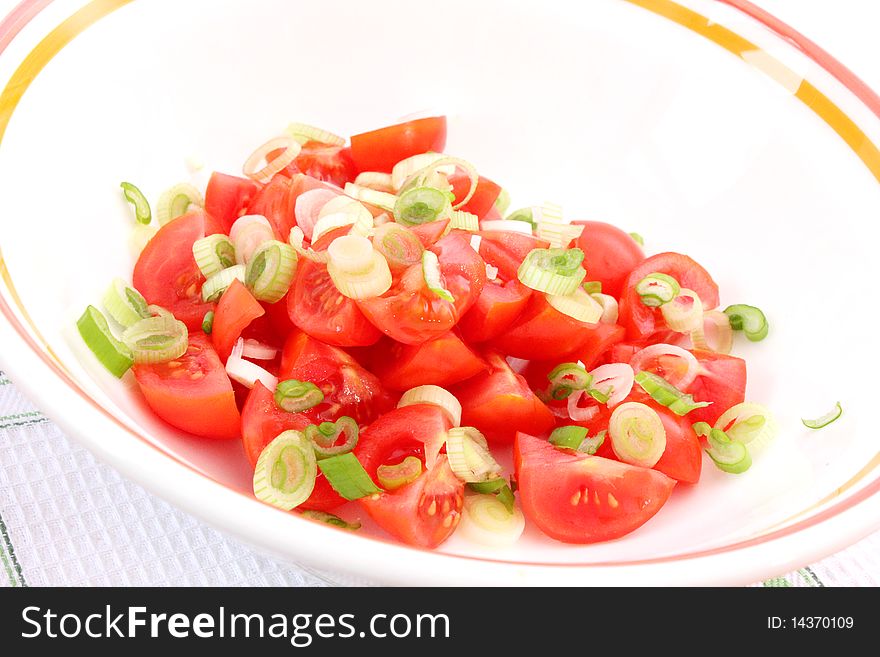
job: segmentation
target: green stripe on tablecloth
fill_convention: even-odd
[[[19,586],[26,587],[27,585],[19,562],[17,558],[6,526],[1,514],[0,517],[0,553],[2,553],[2,559],[11,583],[13,587]]]
[[[810,587],[824,587],[824,584],[810,567],[806,567],[797,571]]]
[[[785,577],[776,577],[767,580],[763,582],[763,587],[791,587],[792,585],[790,581]]]

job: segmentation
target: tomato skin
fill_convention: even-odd
[[[692,350],[706,374],[699,375],[688,387],[686,391],[694,396],[695,401],[709,401],[714,402],[709,406],[692,411],[686,416],[692,423],[703,421],[713,425],[722,414],[731,407],[744,401],[747,378],[746,362],[742,358],[701,350]]]
[[[384,342],[374,354],[374,371],[385,387],[391,390],[405,391],[416,386],[431,384],[443,387],[468,379],[486,369],[486,363],[452,331],[440,337],[417,345],[406,345],[391,341]]]
[[[618,538],[635,530],[654,516],[668,499],[676,482],[658,471],[629,465],[608,459],[557,449],[547,441],[518,432],[514,445],[514,459],[520,499],[525,516],[551,538],[567,543],[586,544]]]
[[[242,332],[253,320],[264,315],[265,311],[261,305],[244,285],[239,280],[235,279],[223,294],[218,302],[215,313],[211,336],[213,344],[221,361],[225,363]]]
[[[598,325],[585,323],[561,313],[548,304],[544,294],[536,293],[530,296],[528,303],[515,323],[501,335],[491,342],[493,348],[507,355],[525,359],[548,360],[558,359],[576,351],[586,340],[590,331],[595,330]]]
[[[477,234],[482,237],[479,248],[479,253],[486,262],[498,268],[499,273],[504,280],[516,279],[518,275],[518,269],[528,254],[535,249],[549,248],[549,242],[527,235],[506,231],[481,231]]]
[[[418,237],[424,248],[429,248],[435,244],[442,236],[446,229],[450,221],[449,219],[443,219],[409,227],[407,228]]]
[[[357,175],[357,170],[353,161],[350,148],[328,145],[313,141],[309,141],[302,145],[300,153],[294,160],[291,166],[300,172],[315,179],[342,187],[348,182],[353,182]]]
[[[248,214],[264,216],[271,225],[276,239],[286,242],[289,236],[290,230],[295,224],[294,202],[291,198],[291,180],[282,176],[276,176],[260,190],[249,207]]]
[[[607,223],[595,221],[572,221],[573,224],[584,225],[584,229],[577,241],[577,247],[584,251],[584,265],[589,281],[601,281],[603,293],[616,297],[620,296],[628,276],[645,258],[643,250],[630,235],[617,227]]]
[[[502,190],[500,186],[491,180],[479,175],[477,186],[474,193],[467,203],[458,209],[477,215],[480,220],[487,218]],[[448,179],[453,188],[455,199],[453,206],[460,202],[466,195],[470,187],[470,176],[457,172]]]
[[[183,356],[168,363],[134,365],[133,371],[138,384],[148,404],[159,417],[177,428],[202,437],[220,439],[230,439],[240,437],[241,421],[231,383],[219,358],[207,338],[201,332],[190,334],[187,352]]]
[[[702,449],[699,439],[692,427],[692,423],[697,421],[688,414],[684,416],[678,416],[664,407],[652,401],[645,402],[657,412],[660,417],[666,432],[667,445],[663,455],[653,468],[682,483],[694,484],[698,482],[701,474],[702,462]]]
[[[207,186],[205,196],[205,211],[217,220],[221,227],[223,233],[228,234],[234,221],[244,214],[260,191],[260,185],[252,180],[213,171]]]
[[[629,274],[620,300],[619,313],[619,323],[627,329],[627,340],[641,340],[649,337],[656,331],[664,327],[659,309],[648,307],[644,305],[635,289],[638,283],[647,275],[653,273],[662,273],[670,275],[680,283],[681,287],[693,290],[700,297],[704,308],[708,310],[716,307],[719,302],[718,287],[706,270],[688,256],[672,252],[666,252],[651,257],[645,260]]]
[[[574,362],[580,360],[588,371],[592,369],[599,364],[601,358],[625,338],[625,328],[616,324],[599,323],[592,329],[588,330],[584,341],[571,355],[570,361]]]
[[[201,287],[205,280],[196,263],[192,251],[192,244],[205,235],[206,213],[197,209],[173,220],[161,228],[141,252],[133,271],[133,285],[142,294],[149,304],[158,305],[172,312],[177,319],[185,323],[190,331],[200,331],[205,314],[214,309],[214,304],[202,302]]]
[[[498,337],[512,325],[524,310],[531,295],[531,290],[514,278],[502,284],[487,282],[475,304],[457,324],[462,335],[468,342],[485,342]]]
[[[287,296],[287,311],[290,321],[301,330],[313,337],[329,344],[342,347],[368,346],[376,343],[382,336],[382,332],[367,319],[355,301],[341,294],[333,282],[325,265],[302,258],[299,263],[292,289]]]
[[[531,390],[523,377],[513,372],[503,357],[490,352],[485,355],[491,369],[478,375],[453,389],[453,393],[462,403],[462,426],[476,426],[492,443],[507,444],[512,442],[517,431],[540,435],[554,427],[554,417],[550,410]]]
[[[442,152],[446,145],[447,121],[445,115],[414,120],[351,136],[351,154],[358,171],[375,171],[389,173],[397,162],[414,155],[431,151]]]

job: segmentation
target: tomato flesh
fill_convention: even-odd
[[[585,323],[559,312],[548,303],[544,294],[536,293],[530,295],[528,303],[514,324],[491,342],[493,348],[505,354],[519,358],[528,359],[547,360],[560,358],[575,351],[585,342],[589,335],[599,325]]]
[[[394,165],[406,158],[431,151],[442,152],[446,145],[447,123],[445,115],[414,120],[351,136],[351,154],[358,171],[373,171],[390,173]]]
[[[712,401],[711,405],[691,411],[687,416],[692,423],[701,421],[713,424],[728,409],[744,401],[747,378],[746,362],[741,358],[707,351],[695,350],[693,352],[705,373],[698,376],[688,387],[686,391],[694,396],[695,401]]]
[[[642,248],[638,244],[628,233],[608,223],[593,221],[575,221],[571,223],[585,226],[583,231],[577,242],[577,246],[584,252],[584,264],[588,280],[602,282],[602,292],[618,298],[623,290],[627,277],[645,258]]]
[[[205,211],[219,222],[223,233],[228,234],[234,221],[245,213],[260,191],[260,185],[252,180],[215,172],[213,172],[209,180],[205,195]]]
[[[265,311],[261,305],[238,279],[235,279],[220,298],[215,313],[211,336],[214,346],[221,361],[225,363],[242,332],[253,320],[264,315]]]

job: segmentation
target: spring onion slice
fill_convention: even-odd
[[[480,248],[482,240],[482,237],[479,235],[472,235],[470,239],[470,243],[471,247],[475,252],[479,253]]]
[[[361,522],[350,523],[335,515],[323,511],[311,510],[305,510],[300,513],[304,517],[314,521],[323,523],[346,530],[355,531],[361,529]]]
[[[447,433],[446,443],[448,460],[451,468],[457,477],[464,482],[483,482],[497,477],[501,472],[501,466],[496,462],[488,448],[488,444],[483,434],[473,427],[453,427]]]
[[[459,210],[451,211],[451,220],[449,225],[449,229],[459,229],[471,232],[476,232],[480,229],[478,216],[469,212]]]
[[[342,295],[355,299],[372,298],[383,295],[392,285],[392,276],[388,264],[382,254],[374,250],[370,241],[363,236],[349,235],[338,238],[331,243],[328,249],[329,256],[328,271],[335,285]]]
[[[380,465],[377,470],[377,479],[380,485],[387,490],[393,490],[399,488],[416,480],[422,474],[423,468],[421,460],[417,457],[413,456],[407,456],[404,460],[397,464],[393,465]]]
[[[814,430],[824,428],[838,419],[842,416],[843,412],[842,406],[840,402],[837,402],[834,409],[833,409],[828,413],[816,419],[802,419],[802,422],[806,427]]]
[[[109,315],[122,326],[126,328],[149,316],[145,299],[138,291],[129,286],[122,279],[116,278],[103,296],[103,304]]]
[[[724,431],[731,439],[748,445],[750,450],[756,447],[762,446],[774,438],[778,431],[777,425],[771,412],[764,406],[748,402],[744,402],[731,407],[716,420],[714,428]]]
[[[297,258],[296,252],[289,244],[276,240],[270,240],[259,247],[253,254],[247,265],[245,279],[246,284],[257,300],[269,303],[275,303],[287,294],[296,272]]]
[[[416,186],[420,187],[425,185],[425,181],[431,179],[433,174],[439,170],[442,166],[451,165],[463,169],[467,174],[470,180],[470,185],[468,191],[465,195],[459,202],[452,206],[452,210],[457,210],[468,203],[476,191],[479,179],[479,175],[475,167],[470,163],[459,158],[444,156],[442,159],[436,160],[422,169],[415,172],[408,177],[400,186],[400,190],[407,190]]]
[[[690,332],[691,342],[694,348],[699,349],[713,351],[724,354],[729,354],[733,346],[733,331],[728,316],[717,310],[712,310],[704,313],[702,326]]]
[[[244,340],[240,337],[234,347],[226,363],[225,369],[228,376],[234,380],[249,388],[253,388],[256,382],[260,381],[268,390],[272,391],[276,388],[278,380],[274,375],[258,365],[252,362],[242,359]]]
[[[585,437],[581,444],[577,447],[577,451],[583,453],[590,455],[594,455],[603,444],[607,434],[607,430],[601,430],[596,436],[590,437]]]
[[[502,188],[494,203],[494,206],[499,215],[503,216],[505,212],[509,209],[511,200],[509,192],[506,189]]]
[[[378,191],[351,183],[346,183],[344,189],[344,193],[348,196],[362,202],[377,206],[389,212],[393,212],[398,198],[396,195]]]
[[[236,264],[235,247],[227,236],[220,234],[214,234],[195,241],[192,248],[196,263],[203,275],[207,278],[223,270]]]
[[[247,264],[252,256],[253,252],[262,244],[274,238],[274,232],[268,219],[261,215],[245,215],[237,219],[233,224],[230,230],[230,238],[234,245],[236,262],[240,264]]]
[[[187,183],[180,183],[165,191],[160,197],[157,205],[156,212],[158,223],[162,226],[174,219],[187,213],[191,206],[204,207],[204,200],[200,192],[194,185]]]
[[[205,315],[203,319],[201,327],[203,331],[206,335],[211,335],[213,327],[213,323],[215,315],[214,311],[208,311]]]
[[[734,474],[740,474],[749,469],[752,463],[752,458],[747,448],[743,443],[732,440],[724,431],[712,428],[708,435],[709,447],[706,451],[717,467],[723,471]]]
[[[138,223],[146,225],[151,223],[151,212],[149,203],[143,193],[133,184],[127,182],[123,182],[119,185],[123,189],[123,194],[127,201],[131,203],[134,207],[136,215],[136,219]]]
[[[486,264],[485,267],[486,271],[486,275],[487,281],[491,282],[496,281],[499,272],[498,268],[490,264]]]
[[[599,293],[593,293],[589,295],[599,304],[602,309],[602,313],[599,319],[599,323],[610,324],[616,324],[619,318],[619,305],[617,299],[610,295]]]
[[[590,372],[593,379],[592,387],[588,392],[594,399],[611,407],[615,406],[627,398],[631,392],[634,384],[635,373],[632,367],[625,363],[610,363],[598,367]]]
[[[315,455],[310,445],[300,431],[288,430],[278,435],[260,454],[254,471],[253,485],[255,496],[261,501],[287,511],[292,510],[307,500],[314,489],[317,473],[317,467]]]
[[[318,461],[318,466],[332,488],[344,498],[350,501],[383,492],[381,488],[377,487],[356,457],[352,452],[342,454],[323,459]]]
[[[668,303],[661,305],[661,311],[668,328],[673,331],[681,333],[690,333],[700,329],[703,325],[703,304],[696,292],[682,287],[679,294]]]
[[[276,356],[279,350],[276,348],[265,344],[253,339],[245,339],[242,353],[243,357],[259,360],[273,360]]]
[[[563,296],[573,294],[579,287],[587,273],[581,265],[584,257],[583,251],[579,249],[532,249],[518,269],[518,278],[523,284],[532,289],[556,296]]]
[[[324,401],[324,393],[312,382],[288,379],[279,382],[274,393],[274,399],[277,406],[282,410],[292,413],[298,413],[314,407]]]
[[[428,404],[440,407],[444,410],[455,427],[460,426],[461,421],[462,407],[458,399],[451,393],[442,387],[434,385],[423,385],[411,389],[405,392],[398,403],[396,408],[418,404]]]
[[[100,311],[93,306],[89,305],[77,322],[77,328],[86,345],[108,371],[118,378],[122,377],[134,363],[134,357],[129,347],[115,338],[111,332],[106,319]]]
[[[346,142],[344,138],[328,131],[305,123],[294,122],[289,124],[285,132],[300,144],[304,144],[309,141],[313,141],[334,146],[344,146]]]
[[[374,233],[372,241],[375,249],[383,255],[391,268],[398,271],[420,262],[425,249],[417,235],[401,225],[394,222],[390,222],[377,228]]]
[[[575,425],[569,426],[559,427],[553,430],[549,437],[549,442],[558,447],[577,450],[588,436],[588,432],[587,428]]]
[[[587,293],[591,295],[600,294],[602,293],[602,285],[601,281],[589,281],[582,283],[581,288]]]
[[[616,407],[612,414],[609,424],[609,432],[612,448],[616,456],[623,462],[649,468],[654,466],[664,453],[666,446],[666,433],[663,423],[656,411],[644,404],[637,402],[627,402]]]
[[[650,367],[656,359],[661,364],[666,372],[674,371],[674,367],[667,362],[670,358],[681,360],[686,369],[678,378],[670,382],[682,389],[687,389],[701,372],[701,366],[693,353],[675,345],[663,343],[658,343],[644,348],[634,354],[630,361],[630,365],[637,372]]]
[[[237,279],[241,282],[245,284],[247,271],[246,266],[240,264],[224,269],[208,278],[202,286],[202,299],[206,302],[212,302],[218,300],[233,281]]]
[[[590,374],[588,374],[583,366],[577,363],[566,362],[557,366],[547,375],[550,385],[547,390],[547,395],[549,399],[558,400],[567,399],[575,390],[585,390],[591,385],[593,378]]]
[[[485,482],[472,482],[467,484],[468,489],[481,494],[494,495],[505,507],[508,511],[512,512],[515,504],[515,499],[512,488],[514,485],[512,478],[510,483],[503,478],[499,477]]]
[[[414,155],[398,162],[392,169],[391,176],[391,183],[394,189],[398,191],[402,189],[409,178],[420,171],[423,175],[436,172],[449,176],[454,174],[456,168],[454,164],[442,164],[435,167],[434,164],[447,158],[442,153],[428,152]]]
[[[642,279],[636,286],[636,291],[639,295],[644,305],[650,307],[659,307],[666,303],[670,302],[680,294],[680,284],[672,277],[663,273],[652,273]]]
[[[708,437],[713,427],[707,422],[700,421],[693,424],[692,428],[698,437]]]
[[[644,391],[660,404],[667,407],[677,415],[683,416],[694,410],[708,406],[713,402],[695,402],[693,396],[682,392],[663,378],[653,373],[641,370],[635,377],[635,381],[642,387]]]
[[[480,222],[480,229],[486,231],[501,231],[514,232],[527,235],[533,235],[531,225],[526,223],[504,219],[505,220],[485,220]]]
[[[534,215],[539,214],[538,219],[541,220],[540,212],[536,213],[532,207],[527,207],[511,212],[505,219],[505,221],[516,221],[525,223],[533,228],[538,224]],[[531,228],[528,233],[531,234]]]
[[[525,520],[521,511],[514,506],[508,507],[495,495],[488,495],[479,494],[465,496],[461,522],[457,531],[468,540],[490,547],[500,548],[512,545],[521,537],[525,527]]]
[[[372,214],[364,204],[357,200],[345,195],[338,195],[324,203],[318,213],[318,223],[329,215],[343,214],[350,217],[350,223],[354,224],[360,234],[365,235],[369,233],[374,227],[374,218]],[[313,232],[311,241],[314,243],[320,235]],[[317,223],[314,228],[317,229]]]
[[[122,340],[129,348],[133,354],[134,362],[140,364],[150,364],[171,361],[181,356],[186,352],[188,345],[188,332],[184,323],[177,320],[170,314],[166,314],[143,319],[126,329],[122,336]]]
[[[767,335],[769,331],[769,325],[764,314],[759,308],[743,304],[730,305],[724,312],[729,318],[732,329],[736,331],[741,330],[743,331],[748,340],[755,342],[763,340]]]
[[[132,229],[128,239],[128,248],[134,260],[138,258],[145,247],[158,231],[158,227],[152,224],[148,225],[136,223]]]
[[[546,294],[546,299],[550,306],[559,312],[586,324],[597,324],[602,318],[604,311],[598,301],[584,291],[581,287],[577,287],[572,293],[565,295]]]
[[[292,137],[286,135],[271,139],[256,149],[248,158],[243,166],[243,172],[245,176],[261,183],[268,183],[274,175],[281,171],[291,163],[299,154],[302,146]],[[283,149],[282,153],[270,161],[265,160],[270,152]]]
[[[629,234],[633,239],[640,247],[644,247],[644,240],[643,236],[638,233],[634,232],[629,233]]]
[[[387,193],[393,193],[396,189],[392,182],[392,175],[386,173],[370,171],[366,171],[358,174],[354,182],[356,185]]]
[[[438,256],[433,252],[429,250],[425,250],[422,255],[422,267],[424,279],[429,290],[442,299],[454,303],[455,299],[453,295],[444,287],[442,282]]]
[[[298,225],[291,228],[289,236],[289,242],[299,256],[319,264],[327,264],[330,260],[330,254],[326,251],[316,251],[310,248],[304,248],[304,241],[305,237],[302,230]]]
[[[359,427],[356,421],[348,416],[341,416],[334,422],[323,422],[318,425],[310,425],[305,429],[305,434],[312,444],[319,460],[351,452],[357,444],[359,436]]]
[[[405,191],[398,197],[394,207],[394,216],[396,221],[406,226],[412,226],[419,225],[450,217],[452,213],[452,209],[448,196],[441,191],[430,187],[417,187]]]
[[[540,239],[548,241],[551,248],[566,248],[570,242],[580,237],[584,229],[584,225],[558,223],[550,221],[542,221],[537,224],[536,231],[536,236]]]

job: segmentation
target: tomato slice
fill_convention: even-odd
[[[370,322],[390,337],[404,344],[418,344],[441,336],[451,330],[462,316],[474,305],[486,282],[485,264],[469,243],[469,239],[459,231],[454,231],[430,248],[438,255],[442,282],[454,298],[454,302],[441,298],[426,286],[421,263],[409,267],[385,295],[371,299],[360,300],[356,303]]]
[[[375,364],[373,369],[387,389],[402,391],[421,385],[431,384],[445,387],[469,378],[486,369],[486,363],[452,331],[440,337],[417,345],[407,345],[391,341],[384,342],[376,351],[373,358]]]
[[[244,285],[239,280],[235,279],[220,298],[215,313],[211,336],[215,349],[222,362],[226,362],[236,342],[245,328],[255,319],[264,315],[265,311],[261,305]]]
[[[443,219],[409,227],[409,230],[417,236],[425,248],[429,248],[435,244],[442,236],[446,229],[449,223],[450,219]]]
[[[414,155],[431,151],[442,152],[446,145],[447,122],[445,115],[414,120],[351,136],[351,154],[358,171],[375,171],[389,173],[397,162]]]
[[[523,377],[513,372],[504,358],[498,354],[488,352],[485,357],[491,369],[456,387],[453,392],[462,404],[462,425],[476,427],[491,441],[502,444],[511,443],[517,431],[541,434],[554,427],[554,417],[550,410],[532,391]]]
[[[202,302],[201,287],[205,280],[196,264],[192,251],[192,244],[205,235],[206,213],[200,209],[172,220],[160,229],[141,252],[133,271],[133,285],[144,297],[148,303],[158,305],[170,311],[192,331],[200,331],[205,314],[213,309],[214,304]]]
[[[699,375],[686,391],[694,396],[695,401],[712,401],[710,406],[694,410],[686,416],[692,423],[703,421],[712,424],[728,409],[744,401],[747,378],[746,362],[742,358],[701,350],[693,350],[693,354],[697,357],[704,374]]]
[[[271,223],[276,239],[286,242],[289,236],[290,230],[295,224],[294,202],[291,198],[291,180],[282,176],[276,176],[261,189],[249,207],[248,214],[264,216]]]
[[[238,438],[241,430],[241,421],[232,386],[224,367],[206,336],[195,332],[190,335],[188,348],[184,356],[168,362],[148,365],[144,364],[135,365],[133,369],[137,382],[148,404],[157,415],[173,426],[195,435],[208,438],[225,439]]]
[[[602,292],[619,298],[629,274],[645,259],[643,250],[630,235],[617,227],[607,223],[594,221],[573,221],[574,224],[584,225],[584,229],[576,245],[584,251],[584,266],[587,272],[588,280],[602,282]]]
[[[368,424],[381,414],[393,407],[396,399],[385,390],[376,376],[366,370],[341,349],[321,342],[301,332],[295,332],[289,336],[283,348],[279,376],[283,380],[291,378],[314,383],[324,394],[324,402],[305,413],[315,421],[334,421],[344,415],[354,418],[360,425]]]
[[[229,175],[217,172],[213,172],[207,185],[205,197],[205,211],[217,220],[221,227],[223,233],[228,234],[234,221],[247,212],[247,210],[260,191],[260,185],[252,180]]]
[[[503,283],[494,281],[487,282],[475,304],[459,322],[458,327],[463,337],[469,342],[485,342],[496,338],[506,331],[516,320],[524,310],[531,295],[531,290],[514,278]]]
[[[714,308],[719,304],[719,295],[717,285],[705,269],[689,257],[678,253],[668,252],[653,256],[645,260],[629,274],[620,301],[619,323],[627,329],[627,339],[632,340],[646,339],[663,326],[662,317],[658,309],[645,306],[635,289],[638,283],[646,276],[652,273],[663,273],[671,276],[679,282],[681,287],[693,290],[700,298],[706,310]]]
[[[347,182],[353,182],[357,175],[357,171],[351,153],[351,148],[335,146],[309,141],[302,145],[300,153],[291,164],[301,172],[318,180],[331,183],[341,187]]]
[[[494,205],[502,190],[499,185],[487,178],[479,176],[475,192],[465,205],[458,209],[477,215],[480,220],[485,219]],[[454,205],[460,202],[466,195],[470,187],[470,176],[457,171],[454,175],[449,177],[449,182],[453,187],[455,198]]]
[[[523,511],[526,517],[551,538],[568,543],[585,544],[618,538],[635,530],[654,516],[668,499],[676,482],[658,471],[629,465],[600,457],[559,450],[546,441],[523,433],[518,433],[514,445],[515,469]]]

